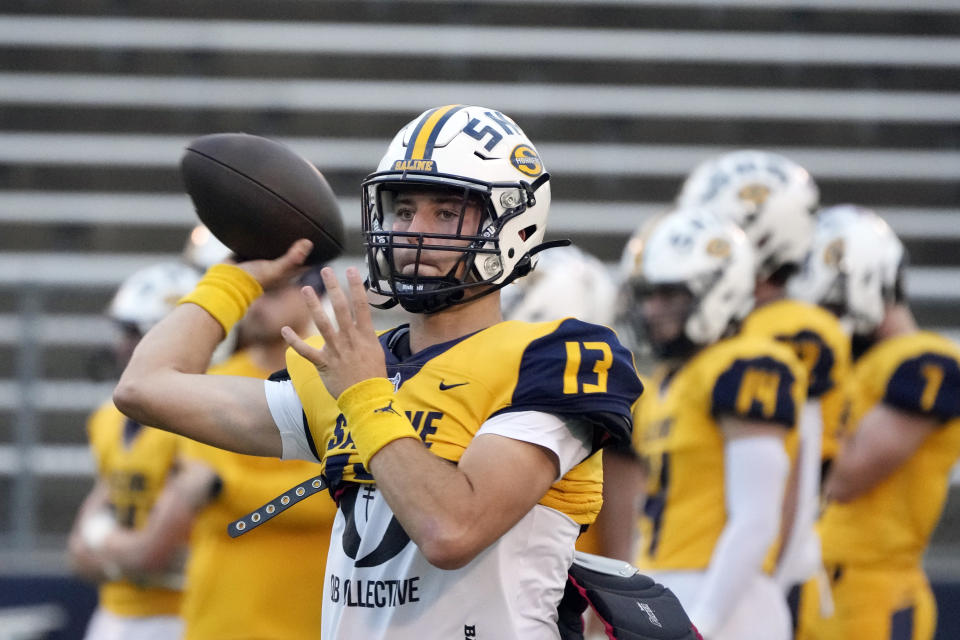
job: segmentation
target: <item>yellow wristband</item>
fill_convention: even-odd
[[[346,419],[346,423],[363,465],[369,469],[370,459],[386,445],[401,438],[419,438],[413,427],[402,411],[395,406],[393,384],[385,378],[372,378],[355,384],[344,391],[338,398],[338,404]]]
[[[263,293],[261,285],[249,274],[238,266],[227,264],[218,264],[211,267],[197,285],[193,291],[179,300],[177,304],[192,303],[201,307],[217,320],[227,334],[244,315],[251,302]]]

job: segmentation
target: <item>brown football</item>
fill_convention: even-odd
[[[197,138],[187,146],[180,163],[182,179],[199,218],[221,242],[233,251],[239,260],[272,259],[281,256],[297,238],[309,238],[315,246],[306,262],[313,264],[329,261],[342,253],[344,242],[343,222],[336,197],[326,180],[314,165],[283,144],[266,138],[240,133],[218,133]]]

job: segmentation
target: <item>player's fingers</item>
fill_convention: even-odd
[[[273,261],[274,276],[276,280],[281,280],[295,276],[300,274],[306,270],[304,263],[312,250],[313,244],[309,239],[299,239],[292,244],[282,256]]]
[[[321,335],[324,339],[327,347],[335,353],[339,353],[335,345],[338,339],[338,331],[333,325],[313,287],[307,286],[301,287],[301,293],[307,306],[314,323]]]
[[[307,239],[302,238],[295,241],[282,256],[276,261],[286,269],[297,267],[303,265],[313,248],[313,242]]]
[[[354,267],[349,267],[346,271],[347,280],[349,287],[354,316],[356,320],[356,324],[359,330],[364,333],[374,333],[373,324],[362,276],[360,274],[358,269]]]
[[[341,333],[348,335],[350,330],[354,323],[351,313],[350,306],[346,293],[340,284],[332,268],[328,267],[324,267],[321,272],[321,275],[325,286],[327,298],[328,298],[334,311],[334,315]]]
[[[312,363],[319,369],[323,369],[327,367],[326,361],[323,355],[322,351],[310,345],[299,336],[293,329],[288,326],[284,326],[281,330],[281,335],[287,344],[297,353]]]

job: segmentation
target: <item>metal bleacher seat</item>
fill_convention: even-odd
[[[495,106],[517,118],[536,142],[555,180],[551,237],[568,236],[609,263],[616,262],[628,233],[671,200],[685,172],[707,156],[736,148],[757,147],[780,151],[812,170],[826,204],[856,202],[877,208],[904,238],[913,256],[907,282],[921,323],[960,336],[960,266],[960,0],[788,0],[777,3],[742,0],[488,0],[477,2],[406,1],[236,0],[227,3],[192,0],[6,0],[0,8],[0,513],[0,538],[16,549],[58,546],[90,481],[83,425],[86,414],[110,394],[110,380],[94,380],[96,355],[110,343],[110,325],[100,317],[115,286],[134,269],[178,252],[195,218],[178,179],[177,162],[187,140],[214,131],[243,131],[283,139],[317,164],[341,198],[350,236],[348,259],[359,259],[358,183],[375,165],[390,135],[416,113],[431,105],[458,102]]]

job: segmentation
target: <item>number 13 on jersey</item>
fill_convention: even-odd
[[[563,380],[563,394],[590,393],[603,393],[607,391],[608,372],[613,363],[613,355],[610,346],[605,342],[579,342],[569,341],[565,343],[567,357]],[[588,363],[593,360],[593,369],[581,375],[581,364],[585,357]]]

